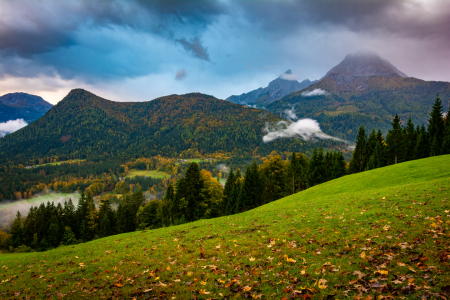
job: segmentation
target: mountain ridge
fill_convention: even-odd
[[[310,151],[314,146],[297,139],[285,139],[266,144],[262,140],[266,124],[280,121],[280,118],[268,112],[232,103],[199,93],[192,93],[184,95],[173,95],[162,97],[146,102],[114,102],[100,97],[81,89],[75,89],[41,118],[26,127],[19,130],[0,139],[0,163],[25,162],[39,158],[57,156],[61,159],[89,158],[108,159],[112,157],[148,157],[158,155],[174,157],[220,153],[237,153],[244,155],[258,151],[267,155],[274,150],[299,151]]]
[[[44,100],[42,97],[25,93],[19,92],[17,93],[10,93],[0,96],[0,122],[5,122],[10,120],[23,119],[27,122],[32,122],[37,119],[44,115],[47,111],[53,107],[53,105]]]
[[[296,77],[290,69],[289,69],[278,77],[270,82],[267,87],[263,88],[261,87],[255,90],[239,95],[233,95],[225,99],[227,101],[238,104],[247,105],[252,105],[258,107],[262,107],[275,101],[287,95],[292,92],[298,91],[311,85],[317,81],[311,81],[307,79],[300,82],[296,80]]]
[[[290,94],[268,105],[265,109],[277,115],[283,115],[286,110],[290,110],[300,118],[312,118],[317,119],[326,133],[350,140],[355,140],[357,130],[360,125],[365,125],[367,130],[380,129],[386,133],[395,114],[399,115],[404,122],[411,116],[415,124],[426,123],[437,93],[439,93],[441,99],[448,99],[450,95],[450,82],[427,81],[407,76],[389,62],[373,52],[365,53],[360,51],[346,56],[341,62],[334,67],[320,80],[307,88]],[[320,93],[310,93],[314,91],[320,91]]]

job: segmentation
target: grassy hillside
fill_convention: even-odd
[[[332,76],[328,76],[310,87],[301,91],[289,94],[283,98],[268,105],[266,109],[277,115],[283,114],[286,109],[293,109],[299,118],[309,117],[318,120],[324,132],[346,139],[355,140],[358,127],[363,123],[368,130],[381,128],[386,134],[393,117],[397,113],[404,122],[411,116],[415,124],[426,123],[438,92],[444,104],[444,109],[448,110],[447,101],[450,96],[450,83],[425,81],[414,78],[404,78],[399,76],[387,77],[380,76],[362,77],[347,84],[338,84]],[[304,92],[321,89],[329,93],[325,95],[303,96]]]
[[[345,295],[362,297],[371,296],[377,297],[384,296],[412,298],[450,296],[449,199],[450,172],[448,168],[450,159],[448,155],[404,163],[337,179],[242,214],[155,230],[113,236],[81,245],[61,247],[44,253],[10,254],[0,256],[0,295],[4,298],[18,297],[59,298],[72,299],[110,297],[127,298],[208,299],[249,297],[271,299],[289,298],[342,299]]]

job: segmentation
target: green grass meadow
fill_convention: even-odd
[[[136,176],[144,176],[156,178],[169,178],[170,176],[171,175],[165,172],[153,170],[130,170],[127,174],[126,178],[132,178]]]
[[[450,249],[449,240],[450,206],[449,202],[450,168],[450,155],[409,162],[344,177],[319,185],[245,213],[154,230],[149,230],[113,236],[78,245],[61,247],[47,252],[0,255],[0,298],[73,299],[160,299],[291,299],[343,299],[347,297],[357,299],[447,299],[450,295]]]

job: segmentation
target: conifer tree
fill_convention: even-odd
[[[442,148],[442,144],[444,132],[443,108],[440,98],[438,93],[430,115],[428,126],[428,137],[431,144],[430,152],[430,156],[440,155],[440,151]]]
[[[65,229],[64,234],[62,239],[61,244],[66,245],[70,245],[78,243],[75,235],[69,226],[66,226]]]
[[[366,156],[366,149],[367,139],[365,127],[363,125],[361,126],[360,126],[358,131],[355,148],[353,152],[351,162],[350,160],[349,173],[351,174],[361,172],[365,170],[365,167],[368,159]]]
[[[234,185],[235,177],[234,172],[232,167],[227,177],[227,179],[225,183],[223,195],[222,208],[223,215],[227,215],[228,213],[228,204],[231,199],[233,186]]]
[[[290,182],[288,186],[292,185],[292,189],[292,193],[296,193],[303,190],[307,188],[308,184],[308,180],[307,178],[309,163],[308,159],[305,154],[297,153],[293,152],[291,159],[289,163],[289,175],[292,180],[292,184]]]
[[[404,161],[405,147],[403,133],[400,123],[400,117],[396,114],[393,119],[392,124],[391,122],[392,128],[388,132],[386,137],[387,149],[387,158],[388,164],[395,164]]]
[[[309,176],[308,180],[309,186],[313,186],[324,182],[325,181],[325,177],[324,176],[326,171],[325,168],[323,150],[321,147],[318,152],[316,148],[313,150],[313,154],[310,160],[309,169]]]
[[[406,149],[405,153],[406,155],[405,160],[408,161],[414,159],[415,153],[414,155],[414,150],[417,143],[417,134],[411,116],[410,116],[404,129],[405,131],[404,133]]]
[[[22,245],[24,241],[23,238],[24,238],[23,233],[23,229],[22,225],[23,221],[22,216],[19,211],[18,211],[15,218],[12,223],[10,229],[11,241],[11,245],[15,248]]]
[[[238,202],[240,211],[244,211],[249,210],[257,206],[260,202],[261,194],[262,190],[260,178],[257,165],[255,160],[251,165],[247,167],[243,181],[241,190],[239,196]]]
[[[331,179],[335,179],[343,176],[347,174],[346,164],[344,156],[341,152],[334,152],[332,155],[333,161],[331,173]]]
[[[53,215],[50,221],[50,225],[47,231],[46,238],[49,247],[54,248],[58,246],[60,241],[59,234],[59,226],[58,221],[55,215]]]
[[[186,184],[186,192],[185,197],[187,204],[185,215],[187,221],[195,221],[201,217],[199,211],[199,205],[203,200],[203,196],[202,191],[203,187],[203,183],[200,177],[199,165],[193,161],[190,165],[186,172],[185,176]]]
[[[443,143],[441,151],[441,154],[450,154],[450,100],[449,103],[449,109],[446,115],[444,129]]]
[[[424,125],[422,123],[422,125],[418,131],[418,134],[417,143],[414,151],[415,155],[415,159],[419,159],[429,157],[430,150],[429,143],[429,136]]]

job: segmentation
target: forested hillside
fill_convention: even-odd
[[[406,121],[410,116],[415,124],[426,123],[437,92],[443,100],[445,111],[447,107],[447,101],[450,97],[450,82],[426,81],[406,76],[385,60],[374,53],[356,53],[347,56],[339,65],[329,71],[326,76],[312,86],[297,92],[292,93],[279,100],[268,105],[265,109],[279,116],[284,116],[287,109],[291,110],[300,118],[308,117],[316,119],[321,125],[324,132],[346,139],[355,141],[358,127],[363,124],[369,131],[381,129],[386,134],[393,116],[397,114],[401,119]]]
[[[178,96],[174,95],[160,98],[147,102],[115,102],[107,100],[81,89],[75,89],[46,114],[34,123],[0,140],[0,163],[31,163],[42,157],[58,156],[60,160],[85,158],[98,161],[114,157],[125,158],[148,157],[160,154],[169,157],[189,157],[189,155],[208,154],[218,152],[237,153],[241,155],[258,151],[263,154],[276,150],[305,152],[317,145],[308,145],[303,141],[295,139],[286,139],[267,144],[262,143],[263,129],[266,122],[273,122],[281,119],[266,112],[234,104],[206,95],[195,93]]]

